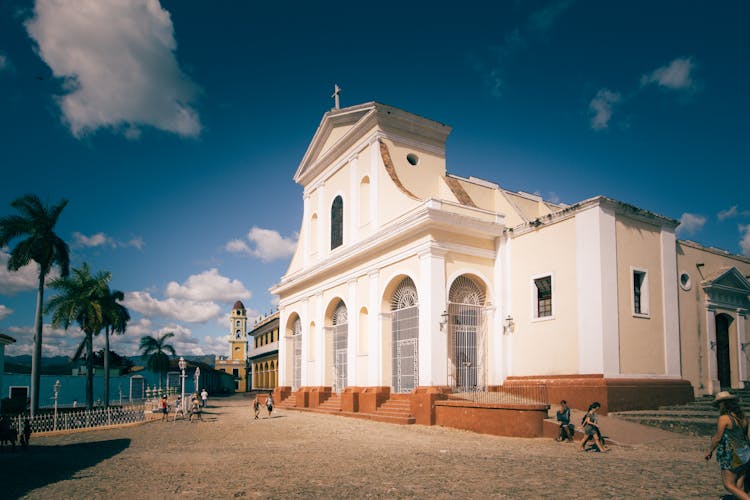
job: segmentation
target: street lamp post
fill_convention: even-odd
[[[185,371],[187,364],[183,357],[180,357],[179,362],[178,360],[178,365],[181,371],[181,400],[183,416],[185,413],[185,378],[186,376]]]
[[[54,383],[53,389],[54,387],[54,430],[57,430],[58,402],[59,392],[61,387],[61,383],[59,379]]]
[[[199,394],[200,393],[199,384],[200,371],[200,367],[196,367],[195,376],[195,392]]]

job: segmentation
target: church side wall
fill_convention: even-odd
[[[620,370],[622,374],[666,374],[664,344],[664,325],[661,250],[661,228],[625,217],[617,216],[616,221],[618,302],[620,342]],[[647,281],[642,286],[641,298],[642,314],[636,313],[634,309],[634,292],[633,275],[638,272],[645,272]]]
[[[572,218],[552,225],[542,227],[513,239],[512,243],[511,272],[511,294],[512,302],[510,311],[515,323],[510,336],[512,363],[511,376],[571,374],[578,372],[577,294],[576,271],[576,222]],[[536,289],[534,279],[552,275],[552,317],[535,318]]]

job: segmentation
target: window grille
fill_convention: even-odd
[[[391,303],[392,349],[392,362],[393,390],[397,393],[411,392],[418,384],[418,354],[419,316],[418,299],[416,287],[411,279],[407,277],[401,281],[393,295]]]
[[[331,209],[331,250],[332,250],[342,245],[343,241],[343,200],[341,196],[337,196],[333,201]]]
[[[637,271],[633,271],[634,303],[634,312],[637,314],[643,314],[642,305],[642,289],[643,281],[645,273]]]

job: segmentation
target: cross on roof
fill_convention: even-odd
[[[334,109],[336,110],[340,109],[339,100],[339,96],[341,89],[337,84],[334,84],[334,92],[332,96],[330,97],[334,98]]]

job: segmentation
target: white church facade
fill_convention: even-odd
[[[280,298],[279,386],[292,392],[312,387],[335,394],[356,388],[383,388],[392,394],[411,393],[418,388],[437,387],[452,390],[495,390],[499,387],[533,381],[549,384],[551,400],[561,395],[581,406],[596,398],[609,400],[610,411],[717,393],[721,387],[742,387],[748,372],[747,355],[750,259],[676,239],[677,221],[600,195],[568,206],[552,203],[530,193],[512,192],[484,179],[458,177],[447,173],[445,143],[451,127],[386,105],[372,102],[326,112],[293,179],[303,187],[304,207],[298,245],[287,272],[271,291]]]

